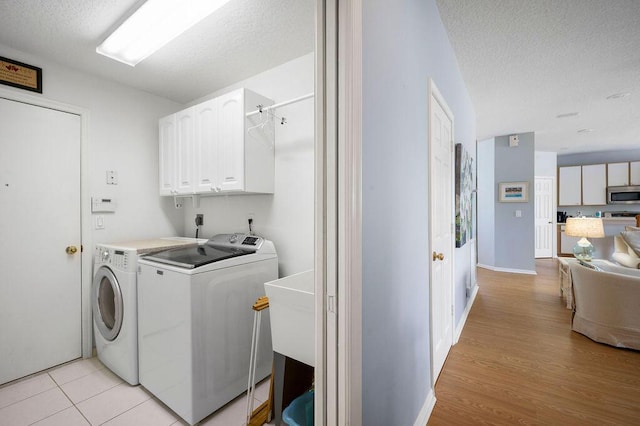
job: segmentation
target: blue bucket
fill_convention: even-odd
[[[314,391],[311,390],[293,400],[289,406],[283,411],[283,420],[290,426],[313,426],[314,422]]]

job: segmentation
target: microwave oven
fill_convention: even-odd
[[[640,204],[640,186],[613,186],[607,188],[607,204]]]

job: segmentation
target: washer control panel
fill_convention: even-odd
[[[131,256],[136,255],[129,251],[125,250],[111,248],[98,245],[95,250],[94,259],[94,263],[101,265],[109,265],[116,269],[127,271],[134,266],[131,261]]]
[[[240,233],[234,233],[232,234],[219,234],[214,236],[208,240],[207,244],[213,246],[233,248],[253,252],[259,250],[263,243],[264,239],[258,236]]]

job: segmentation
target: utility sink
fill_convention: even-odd
[[[269,301],[269,305],[273,350],[281,354],[299,361],[311,366],[315,365],[315,307],[314,276],[313,269],[283,278],[265,283],[265,290]]]

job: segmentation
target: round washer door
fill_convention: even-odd
[[[123,306],[122,291],[117,279],[111,270],[106,266],[101,266],[94,276],[92,292],[93,298],[92,302],[94,322],[101,334],[106,340],[111,341],[117,337],[121,329],[123,318]]]

